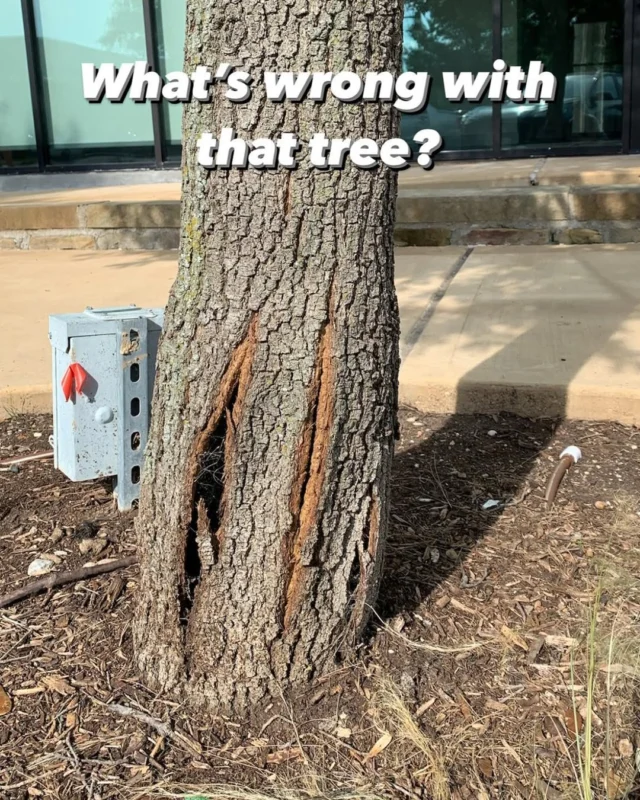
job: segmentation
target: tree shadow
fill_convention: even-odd
[[[571,270],[556,253],[552,265],[542,264],[534,273],[539,301],[526,299],[532,294],[531,270],[520,270],[511,257],[498,267],[499,255],[475,290],[474,305],[485,306],[478,314],[459,305],[466,285],[477,281],[480,268],[471,257],[452,282],[442,300],[441,313],[431,315],[418,345],[436,348],[454,333],[451,316],[458,312],[461,321],[456,352],[461,360],[472,357],[477,347],[491,354],[464,374],[456,389],[455,414],[424,416],[403,411],[403,441],[395,459],[391,495],[391,519],[378,610],[384,619],[414,610],[461,565],[476,545],[493,527],[503,511],[524,498],[532,490],[545,490],[529,483],[534,462],[547,449],[559,422],[568,415],[579,416],[581,396],[569,388],[587,362],[616,370],[617,374],[639,370],[639,354],[626,346],[621,335],[630,318],[640,310],[640,284],[618,263],[599,264],[597,254],[572,247],[567,257],[576,260]],[[513,314],[503,313],[509,303],[517,303],[522,322],[520,332],[514,333]],[[487,500],[499,501],[498,507],[482,509]],[[579,311],[588,303],[590,314],[581,319]],[[435,540],[434,532],[442,532],[443,544]],[[551,272],[565,269],[564,276]]]

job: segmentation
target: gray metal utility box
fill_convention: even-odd
[[[115,475],[118,505],[121,510],[128,509],[138,497],[141,469],[147,440],[157,349],[163,322],[164,309],[142,309],[134,305],[120,308],[88,309],[81,313],[49,316],[49,331],[53,360],[54,455],[56,467],[74,482]]]

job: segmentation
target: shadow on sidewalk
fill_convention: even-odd
[[[428,416],[423,419],[433,428],[420,438],[419,415],[404,414],[405,447],[397,453],[394,465],[390,530],[378,611],[386,620],[401,612],[412,612],[451,574],[494,525],[505,506],[489,511],[481,509],[485,500],[519,501],[530,491],[529,478],[536,459],[547,449],[559,422],[566,416],[569,384],[595,353],[621,371],[640,368],[637,353],[631,352],[615,335],[640,306],[640,300],[610,272],[606,275],[582,259],[580,273],[566,280],[563,296],[545,300],[544,306],[523,308],[523,316],[532,322],[526,331],[514,337],[499,322],[501,313],[494,315],[498,322],[481,331],[480,344],[495,346],[495,353],[466,374],[457,387],[456,412],[449,416]],[[571,314],[572,298],[585,291],[590,302],[602,304],[602,312],[588,326]],[[431,558],[428,548],[433,548],[433,530],[446,517],[450,522],[446,547],[456,553],[455,559],[446,558],[444,551]],[[539,392],[507,387],[514,370],[519,375],[531,375],[530,384],[542,386]],[[436,343],[444,331],[438,328],[438,315],[431,314],[426,324],[429,340]],[[515,276],[503,275],[504,293],[499,292],[495,304],[508,303],[509,287],[519,271],[514,267]],[[474,279],[472,258],[450,285]],[[513,408],[523,409],[530,418],[502,412]],[[564,353],[557,350],[558,341],[570,344]],[[622,314],[607,313],[607,306],[613,304]],[[546,317],[550,304],[555,306],[552,318]],[[495,381],[498,375],[506,382],[502,387]],[[413,441],[405,439],[413,427]],[[474,341],[459,346],[473,348]],[[471,415],[480,407],[484,413]]]

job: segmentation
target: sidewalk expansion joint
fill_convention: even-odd
[[[401,360],[406,359],[421,336],[434,314],[438,305],[442,300],[456,276],[473,252],[476,247],[472,246],[466,249],[465,253],[459,257],[448,271],[437,289],[432,295],[428,305],[410,329],[401,348]]]

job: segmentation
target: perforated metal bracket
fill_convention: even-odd
[[[144,309],[132,306],[96,309],[90,307],[80,314],[50,316],[50,337],[53,354],[54,464],[71,479],[76,481],[108,476],[115,477],[118,508],[128,510],[138,498],[149,425],[157,349],[163,322],[163,309]]]

